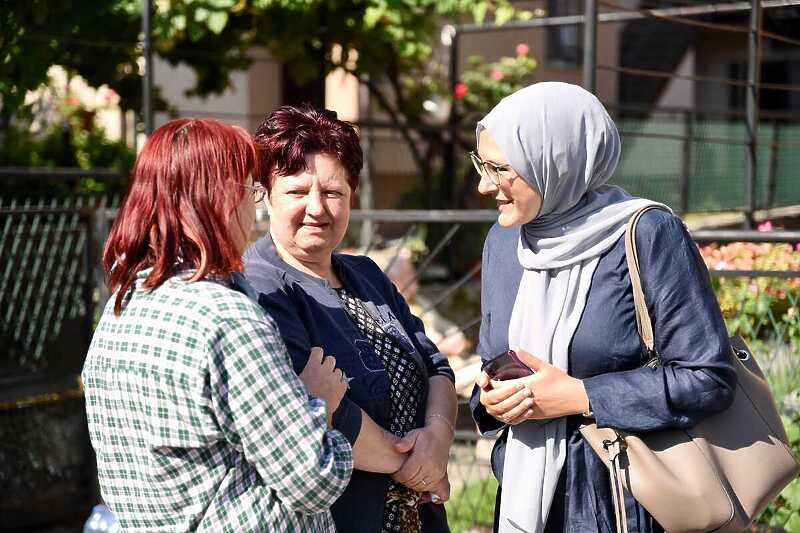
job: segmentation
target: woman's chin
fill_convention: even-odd
[[[336,248],[339,244],[340,240],[332,239],[330,234],[326,235],[318,234],[308,234],[295,241],[295,250],[301,255],[307,258],[319,258],[323,256],[329,256]]]
[[[520,226],[523,222],[515,211],[506,211],[500,210],[497,221],[500,226],[506,227]]]

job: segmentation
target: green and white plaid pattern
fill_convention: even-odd
[[[177,275],[152,292],[136,290],[118,318],[113,315],[113,299],[109,302],[95,332],[83,371],[90,436],[96,453],[102,495],[125,531],[292,532],[335,532],[329,508],[347,486],[352,470],[352,448],[340,431],[328,430],[323,401],[309,396],[292,369],[287,351],[274,323],[254,302],[224,284],[211,281],[187,282]],[[138,285],[148,271],[140,274]]]

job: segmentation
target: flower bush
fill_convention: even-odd
[[[515,56],[501,57],[498,61],[486,63],[481,56],[473,56],[469,58],[469,67],[454,88],[454,96],[456,100],[461,102],[462,109],[468,113],[484,113],[492,107],[504,97],[532,83],[532,74],[537,66],[537,61],[529,55],[530,51],[529,45],[525,43],[520,43],[514,48]]]
[[[713,285],[731,335],[740,335],[749,341],[782,341],[790,344],[794,352],[800,352],[800,317],[797,312],[800,301],[800,278],[748,277],[713,277]],[[759,270],[800,271],[800,251],[788,244],[733,243],[726,245],[712,244],[701,248],[701,253],[709,270]]]

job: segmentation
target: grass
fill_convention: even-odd
[[[493,475],[483,479],[472,481],[456,492],[446,504],[449,525],[452,533],[465,533],[471,531],[490,531],[493,521],[495,497],[498,484]]]

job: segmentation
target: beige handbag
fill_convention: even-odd
[[[766,380],[742,339],[731,338],[733,349],[731,356],[738,378],[734,402],[728,409],[704,419],[695,426],[686,430],[672,429],[632,434],[591,424],[580,429],[583,436],[610,470],[611,481],[618,531],[627,533],[627,526],[623,490],[627,490],[668,532],[737,532],[745,529],[798,473],[800,469],[787,444],[787,438]],[[652,326],[643,295],[634,236],[638,219],[649,207],[634,214],[627,226],[625,237],[626,253],[633,289],[639,333],[650,353],[655,353]]]

